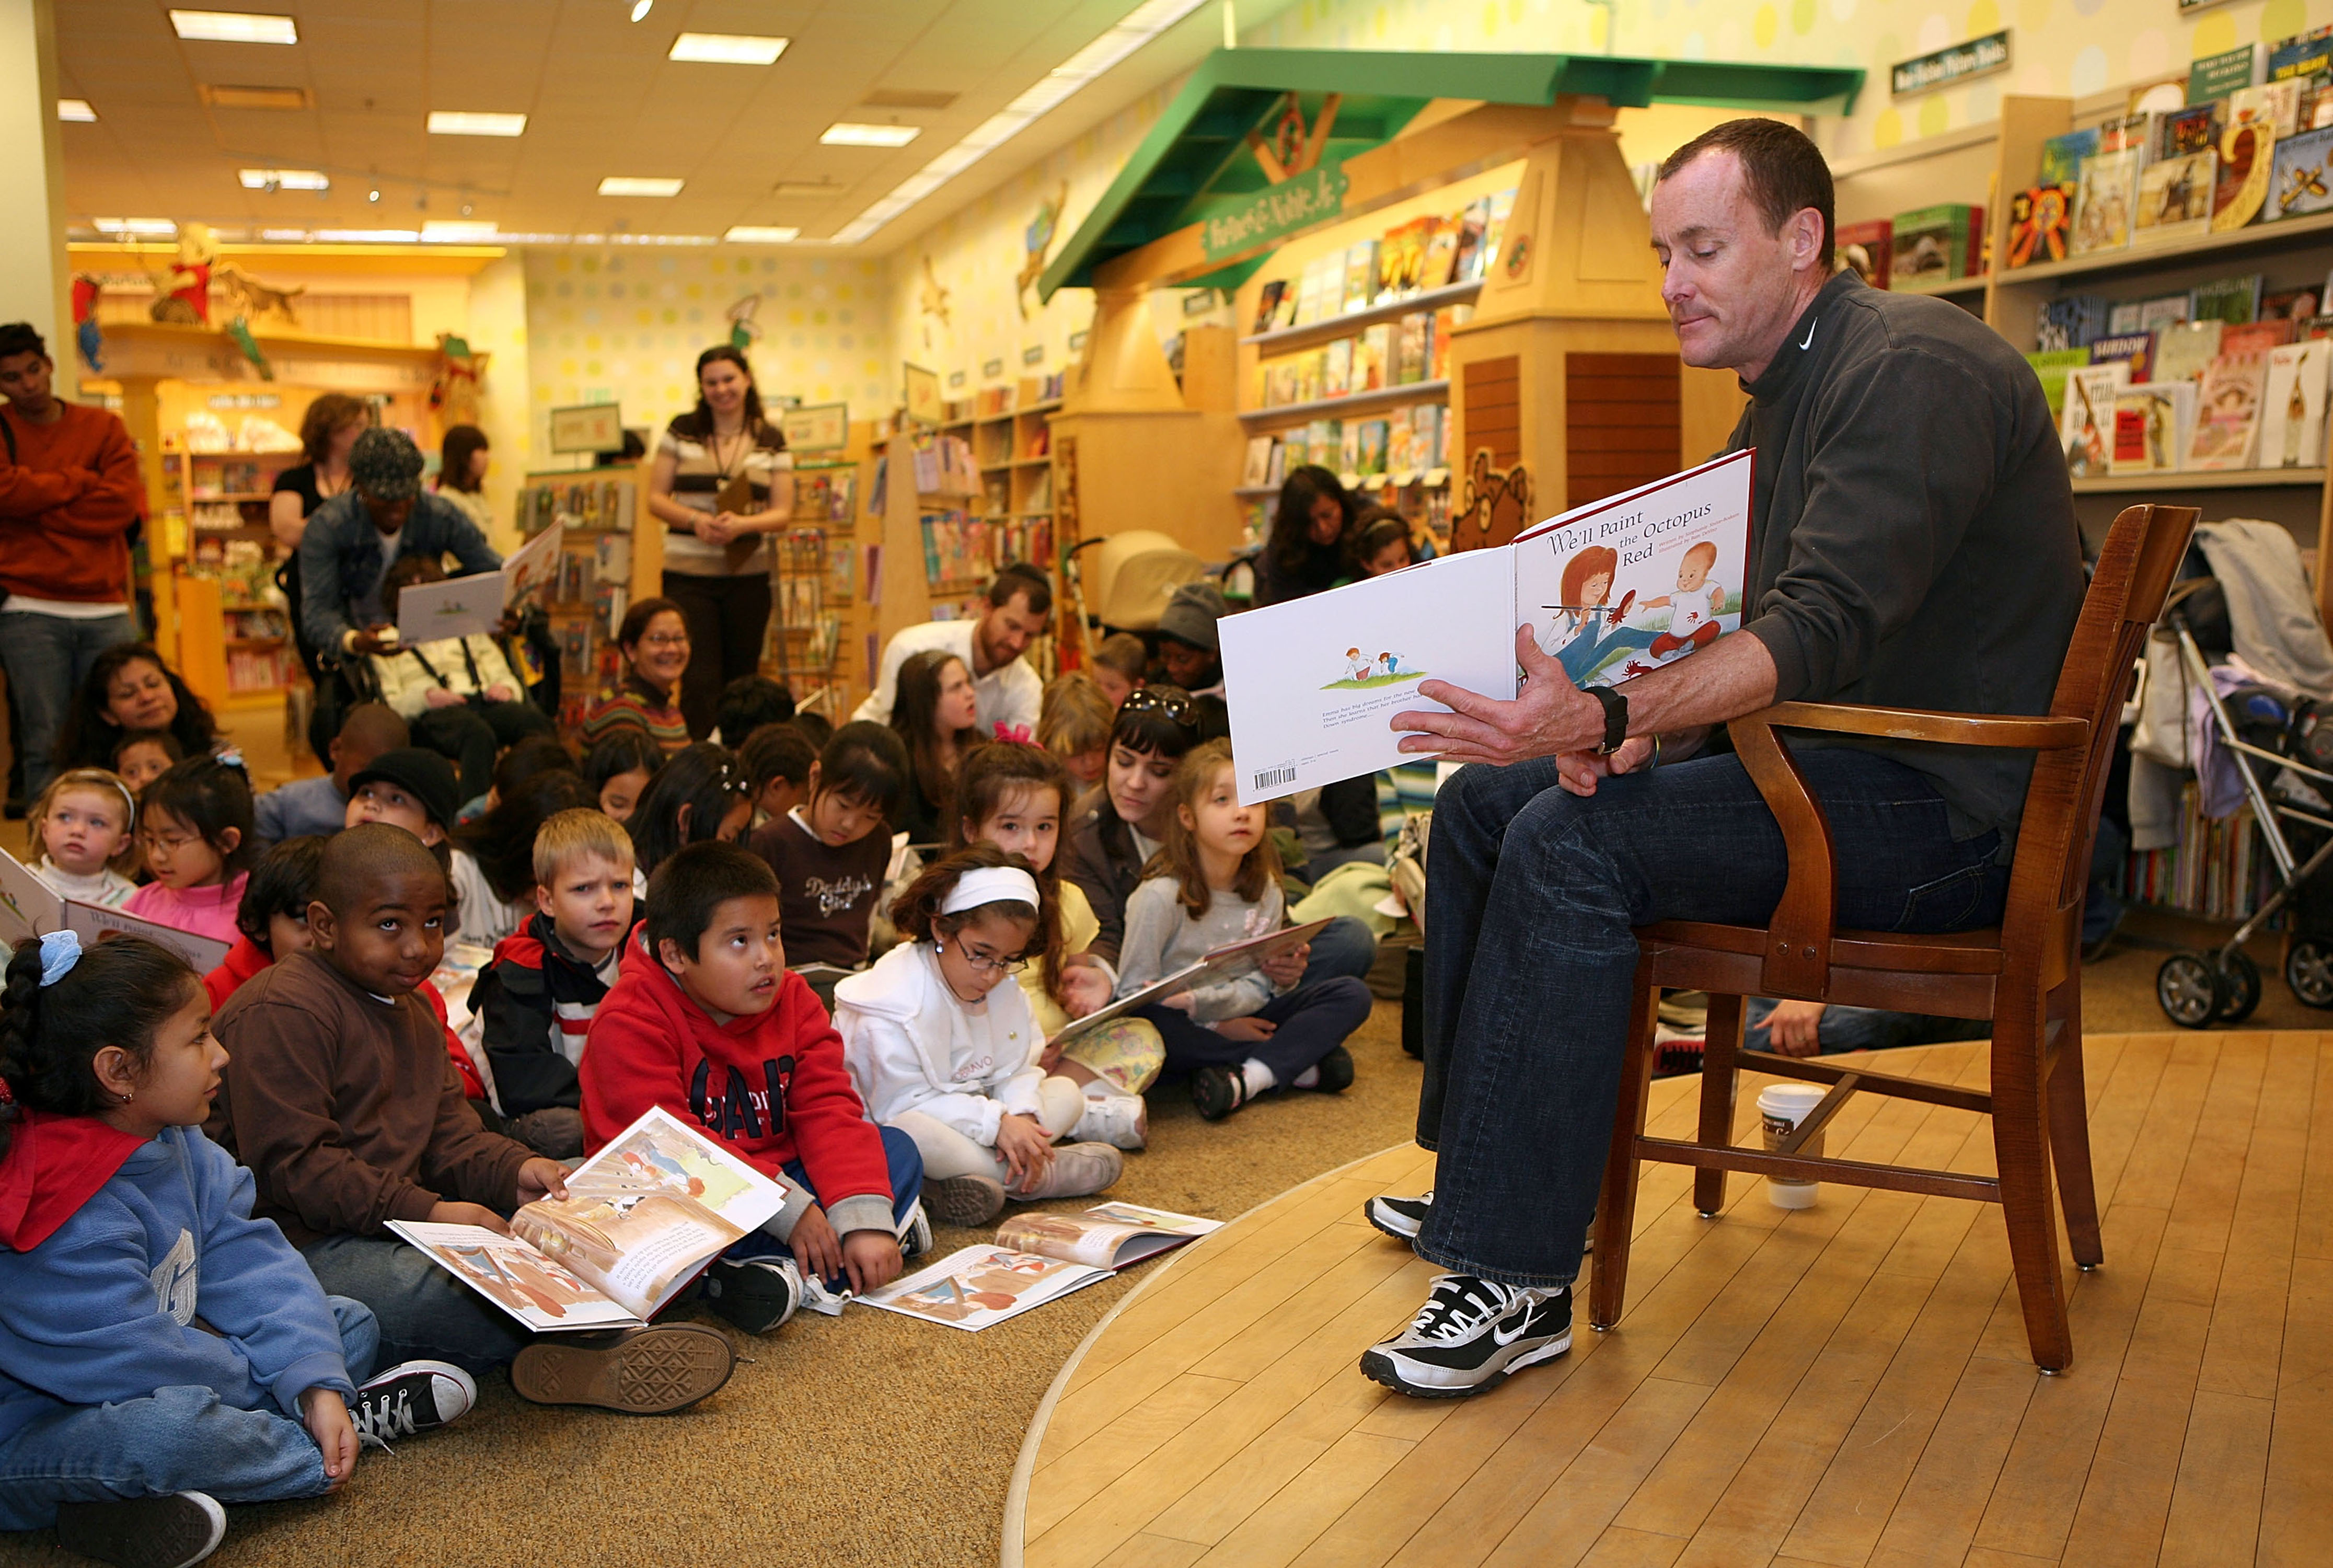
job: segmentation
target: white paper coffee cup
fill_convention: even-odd
[[[1757,1106],[1761,1118],[1765,1148],[1770,1151],[1777,1150],[1791,1137],[1800,1121],[1822,1101],[1828,1092],[1824,1087],[1810,1083],[1790,1082],[1769,1085],[1759,1093]],[[1778,1207],[1801,1209],[1814,1206],[1820,1188],[1819,1182],[1768,1178],[1769,1200]],[[1823,1154],[1823,1135],[1819,1130],[1797,1153],[1810,1157]]]

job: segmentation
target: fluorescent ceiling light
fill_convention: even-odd
[[[418,243],[421,237],[419,232],[412,229],[367,228],[350,228],[341,229],[325,228],[313,231],[312,239],[325,243]]]
[[[420,230],[420,238],[427,243],[464,244],[493,243],[496,236],[497,224],[492,220],[427,220]]]
[[[260,237],[263,241],[281,243],[287,242],[298,243],[306,241],[309,237],[309,231],[302,228],[263,228],[260,232]]]
[[[237,170],[241,186],[247,189],[283,189],[305,191],[322,191],[330,188],[330,178],[322,171],[308,169],[274,169],[247,168]]]
[[[774,63],[787,48],[790,41],[782,37],[684,32],[677,35],[667,56],[671,61],[756,65],[767,65]]]
[[[524,113],[510,113],[437,111],[428,113],[427,130],[433,134],[514,138],[523,134],[528,118]]]
[[[823,144],[889,148],[903,147],[921,135],[921,127],[893,124],[883,125],[847,122],[838,122],[831,125],[821,134],[821,140]]]
[[[139,218],[99,217],[91,220],[92,226],[100,232],[120,236],[173,236],[176,232],[175,221],[166,218]]]
[[[678,195],[686,181],[677,178],[609,176],[602,178],[597,188],[597,195],[613,197],[669,197]]]
[[[98,118],[91,105],[85,100],[74,98],[62,98],[57,101],[57,113],[59,120],[69,122],[94,122]]]
[[[173,9],[168,13],[177,35],[183,40],[296,45],[298,38],[294,19],[286,15]]]
[[[800,236],[800,228],[795,226],[743,225],[731,226],[723,236],[725,241],[733,243],[786,244],[796,242]]]
[[[1199,8],[1205,0],[1147,0],[1049,73],[836,232],[831,243],[849,245],[863,241],[899,214],[1022,130],[1157,36]],[[834,142],[837,131],[859,128],[835,126],[821,139]]]

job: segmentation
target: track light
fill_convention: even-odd
[[[654,0],[635,0],[635,4],[630,7],[629,17],[630,21],[636,24],[643,20],[652,10]]]

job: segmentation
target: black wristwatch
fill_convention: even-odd
[[[1612,688],[1599,686],[1586,688],[1603,707],[1605,717],[1605,731],[1603,740],[1598,749],[1600,755],[1608,755],[1618,750],[1627,738],[1628,704],[1625,696]]]

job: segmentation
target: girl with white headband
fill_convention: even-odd
[[[1024,1201],[1089,1195],[1110,1187],[1123,1169],[1120,1152],[1104,1142],[1055,1143],[1077,1126],[1087,1107],[1080,1086],[1038,1065],[1043,1042],[1022,989],[1010,981],[1041,938],[1042,895],[1024,860],[983,842],[949,855],[918,876],[893,907],[892,918],[903,939],[869,969],[837,984],[835,1019],[854,1080],[873,1118],[912,1137],[925,1163],[924,1202],[936,1220],[966,1227],[994,1220],[1008,1198]]]
[[[29,838],[41,857],[32,870],[59,896],[105,908],[118,908],[138,890],[122,871],[135,864],[136,805],[129,785],[119,775],[101,768],[75,768],[58,774],[43,793],[30,813]]]

